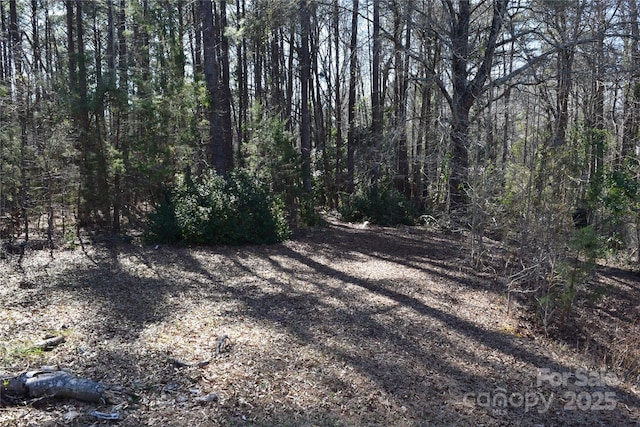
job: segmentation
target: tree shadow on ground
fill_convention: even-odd
[[[110,246],[94,258],[95,263],[58,277],[58,289],[69,297],[85,300],[94,306],[96,334],[106,339],[137,340],[146,327],[180,315],[186,298],[211,305],[231,301],[238,303],[222,314],[228,322],[244,319],[285,334],[279,345],[288,346],[293,359],[281,362],[281,350],[265,345],[258,360],[252,360],[253,372],[273,373],[284,362],[283,375],[309,377],[325,400],[268,410],[261,397],[250,404],[257,425],[268,425],[305,410],[327,415],[327,424],[364,425],[382,421],[397,425],[462,424],[533,425],[538,424],[585,425],[602,424],[631,425],[636,419],[620,408],[623,404],[634,409],[640,407],[638,398],[621,387],[611,386],[620,405],[616,411],[563,411],[564,394],[576,389],[537,384],[537,369],[547,369],[553,373],[573,373],[577,368],[542,350],[535,342],[499,331],[473,319],[472,313],[459,311],[466,301],[459,301],[442,291],[433,291],[435,281],[448,285],[453,293],[500,296],[505,288],[487,276],[479,276],[461,263],[463,242],[432,234],[404,235],[391,229],[363,230],[345,226],[333,226],[314,232],[300,241],[270,246],[235,248],[143,248],[132,246]],[[537,398],[554,396],[553,406],[547,411],[539,401],[525,409],[523,402],[488,404],[478,399],[483,396],[494,397],[502,389],[507,397],[517,394]],[[237,420],[240,397],[234,395],[226,409],[227,421]],[[317,353],[320,361],[297,360],[294,353]],[[142,363],[136,355],[129,355],[124,347],[120,357],[134,365]],[[360,272],[357,263],[378,265],[381,271]],[[346,413],[343,407],[363,406],[358,413]],[[412,270],[412,277],[399,272]],[[343,376],[345,370],[356,374]]]
[[[414,420],[436,419],[451,422],[461,419],[461,414],[445,399],[437,409],[421,407],[421,399],[407,399],[403,396],[423,397],[425,403],[438,387],[432,383],[434,378],[457,392],[462,401],[464,396],[494,391],[496,387],[509,388],[512,393],[536,392],[543,388],[536,385],[535,369],[542,368],[559,373],[572,373],[577,368],[565,365],[535,350],[535,346],[513,336],[484,328],[473,322],[455,315],[455,310],[447,311],[426,304],[418,298],[395,290],[397,282],[357,277],[314,259],[319,253],[336,262],[343,260],[343,252],[350,261],[358,258],[354,253],[413,267],[420,265],[423,272],[444,278],[453,285],[496,291],[493,285],[475,277],[446,274],[431,268],[441,268],[443,259],[419,249],[415,241],[410,244],[394,236],[338,230],[332,237],[339,243],[335,248],[323,245],[320,251],[296,251],[289,246],[263,251],[266,255],[258,255],[283,272],[282,259],[288,260],[287,264],[303,266],[290,268],[287,273],[297,281],[311,283],[317,290],[310,295],[297,293],[290,282],[269,282],[270,286],[280,286],[281,293],[261,292],[260,286],[234,287],[229,289],[229,296],[242,301],[246,310],[243,314],[274,324],[306,343],[365,373],[381,390],[403,402]],[[352,285],[360,289],[364,296],[349,313],[341,312],[325,302],[323,295],[341,298],[345,291],[324,285],[323,278],[335,278],[344,285]],[[394,303],[398,316],[391,321],[379,321],[381,312],[366,304],[366,297],[385,297]],[[599,418],[612,421],[611,412],[596,414],[592,412],[566,418],[561,412],[557,419],[565,425],[591,423]],[[496,373],[511,368],[514,361],[521,366],[519,381],[500,384],[500,378],[488,376],[482,372]],[[519,419],[528,423],[549,421],[549,414],[532,411]],[[484,360],[474,354],[473,347],[484,346],[497,355],[495,360]],[[343,334],[346,329],[355,349],[332,343],[331,337],[344,338]],[[412,324],[403,323],[401,311],[414,310],[419,321]],[[637,397],[617,388],[616,395],[635,406],[639,403]],[[358,347],[378,347],[381,358],[372,357],[370,352],[359,353]],[[242,271],[252,272],[240,258],[233,260]],[[443,254],[455,255],[455,247],[440,248]],[[462,336],[463,340],[447,339],[451,333]],[[429,379],[432,367],[437,367],[438,375]],[[202,275],[211,274],[206,266],[200,265]],[[632,421],[618,412],[615,417],[623,421]],[[487,408],[493,417],[496,408]],[[515,419],[511,416],[506,416],[510,424]],[[260,272],[253,271],[253,276],[260,277]],[[503,363],[500,358],[508,358],[509,362]],[[462,359],[462,368],[457,362]],[[514,407],[515,412],[523,409]]]

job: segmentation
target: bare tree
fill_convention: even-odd
[[[455,6],[451,0],[443,0],[451,23],[449,35],[452,53],[451,64],[452,86],[452,93],[449,93],[444,84],[440,85],[451,108],[451,140],[452,144],[451,163],[451,174],[449,184],[451,210],[465,210],[466,204],[465,189],[468,169],[469,130],[470,120],[469,116],[471,108],[482,93],[488,89],[487,80],[489,79],[496,49],[505,18],[505,12],[509,0],[496,0],[492,2],[492,16],[488,32],[481,48],[476,50],[483,52],[475,64],[475,76],[470,73],[470,62],[474,59],[471,55],[472,37],[470,33],[472,12],[470,0],[460,0]]]

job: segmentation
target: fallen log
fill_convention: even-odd
[[[6,377],[0,376],[0,400],[6,398],[10,400],[29,398],[51,397],[70,398],[90,402],[98,403],[104,401],[105,387],[101,384],[88,379],[75,376],[65,371],[44,368],[40,370],[25,372],[17,376],[11,377]]]

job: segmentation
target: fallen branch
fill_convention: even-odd
[[[57,346],[65,342],[65,336],[53,336],[55,337],[50,337],[43,340],[38,343],[36,343],[34,347],[43,351],[50,351]]]
[[[188,363],[178,359],[169,358],[169,363],[173,365],[177,368],[191,367],[195,367],[202,368],[208,365],[213,359],[210,359],[195,363]],[[216,357],[223,353],[231,350],[232,342],[228,335],[224,334],[221,338],[218,339],[216,347]]]
[[[8,377],[0,376],[0,399],[5,398],[12,400],[28,398],[53,397],[68,398],[97,403],[104,401],[105,386],[88,379],[78,377],[64,371],[57,370],[46,368],[39,370],[26,372],[14,377]]]

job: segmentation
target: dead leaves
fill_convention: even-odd
[[[5,366],[25,363],[69,365],[78,374],[121,386],[116,405],[96,405],[51,401],[48,412],[25,407],[0,411],[0,425],[42,425],[52,423],[108,425],[111,421],[94,418],[88,413],[119,414],[118,426],[161,425],[234,425],[247,421],[271,425],[334,425],[505,424],[522,421],[522,414],[507,414],[499,420],[482,408],[459,405],[465,393],[526,382],[535,368],[531,360],[562,361],[562,355],[548,355],[542,343],[531,343],[530,336],[505,317],[505,308],[495,302],[507,290],[456,264],[464,255],[464,242],[453,236],[435,235],[418,228],[410,230],[335,224],[296,240],[273,246],[196,248],[121,246],[117,247],[87,246],[88,257],[80,251],[55,251],[53,261],[48,254],[29,253],[22,264],[28,277],[0,263],[0,273],[7,279],[0,291],[0,355]],[[2,348],[32,341],[46,331],[66,337],[66,342],[47,351],[21,358]],[[537,422],[563,424],[570,418],[579,424],[581,413],[555,418],[554,413]],[[58,333],[61,323],[70,329]]]

